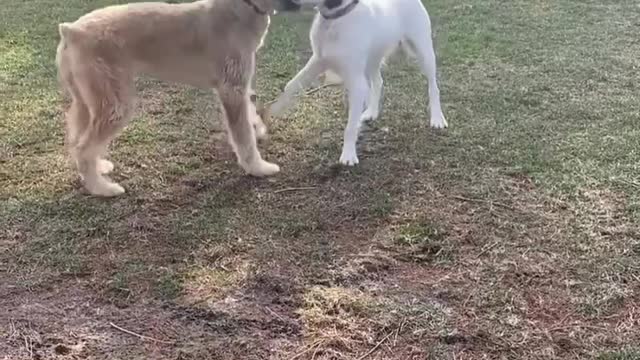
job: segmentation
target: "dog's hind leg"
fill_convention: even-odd
[[[71,94],[72,100],[71,104],[66,116],[67,138],[67,146],[71,153],[76,167],[79,166],[78,160],[75,156],[75,152],[70,150],[75,149],[78,144],[80,137],[88,129],[90,121],[90,114],[88,106],[81,97],[80,94],[73,81],[68,84],[68,89]],[[100,174],[109,174],[114,168],[114,164],[110,161],[101,157],[105,154],[100,154],[100,157],[97,161],[97,169]]]
[[[70,55],[68,47],[64,39],[58,47],[56,61],[59,71],[59,79],[63,88],[71,98],[71,104],[66,114],[66,145],[72,156],[75,167],[79,166],[77,160],[73,155],[73,150],[77,145],[80,135],[84,133],[89,125],[90,115],[87,105],[82,98],[70,66]],[[103,159],[99,159],[98,164],[98,172],[105,174],[113,170],[113,165],[110,161]]]
[[[291,106],[293,105],[296,95],[300,92],[309,87],[316,78],[326,70],[326,68],[322,61],[314,54],[300,72],[289,81],[285,87],[284,91],[270,107],[270,113],[275,116],[279,116]]]
[[[382,94],[383,81],[381,71],[381,61],[368,65],[368,78],[370,85],[370,91],[366,109],[362,115],[362,120],[364,121],[377,119],[380,112],[380,106]]]
[[[124,188],[102,175],[111,170],[113,166],[111,162],[101,158],[106,152],[109,144],[128,123],[133,113],[134,107],[133,77],[118,68],[102,69],[93,68],[87,66],[81,79],[77,81],[79,91],[87,107],[89,114],[89,121],[87,127],[78,137],[74,145],[72,152],[77,162],[79,172],[84,181],[84,185],[91,194],[98,196],[110,197],[119,195],[125,192]]]
[[[340,159],[340,164],[351,166],[358,164],[359,160],[358,161],[356,146],[363,113],[369,90],[368,83],[363,71],[348,71],[349,77],[345,79],[345,83],[348,95],[349,109],[349,117],[347,126],[344,133],[344,140],[342,152]]]
[[[66,138],[67,146],[70,150],[76,147],[78,143],[80,135],[84,133],[89,125],[90,115],[88,107],[80,97],[72,90],[72,99],[71,104],[67,112],[65,120],[66,126]],[[77,162],[74,158],[73,160]]]
[[[409,33],[407,34],[408,40],[419,61],[422,71],[428,80],[429,103],[431,115],[430,120],[430,126],[434,128],[446,128],[448,124],[442,112],[440,100],[440,94],[437,82],[436,59],[433,43],[431,36],[430,22],[425,10],[426,20],[422,19],[418,19],[414,21]]]

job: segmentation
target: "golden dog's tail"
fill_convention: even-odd
[[[77,36],[78,31],[73,28],[73,24],[71,23],[66,23],[66,22],[58,25],[58,29],[60,36],[63,41],[73,41],[73,38]]]
[[[84,31],[73,23],[65,23],[67,22],[58,24],[58,29],[62,43],[66,45],[79,45],[77,46],[86,45],[91,45],[92,39],[84,34]]]
[[[56,64],[58,71],[58,79],[63,91],[63,96],[66,97],[69,95],[69,89],[72,85],[72,77],[70,61],[68,52],[70,40],[76,37],[76,33],[73,29],[71,23],[61,23],[58,27],[59,33],[61,38],[57,49],[56,58]]]

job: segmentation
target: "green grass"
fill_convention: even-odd
[[[640,359],[640,352],[632,350],[627,350],[629,351],[612,352],[600,355],[597,359],[600,360],[633,360]]]
[[[341,91],[330,87],[303,98],[285,118],[272,120],[269,141],[260,145],[264,157],[281,165],[282,173],[270,179],[247,178],[238,167],[223,132],[218,101],[208,92],[146,79],[139,79],[140,112],[111,149],[115,179],[128,189],[124,197],[106,200],[85,196],[63,149],[63,102],[57,87],[54,59],[58,38],[56,24],[115,1],[8,0],[0,9],[0,306],[1,353],[11,359],[89,357],[181,359],[266,359],[358,359],[373,349],[370,359],[473,359],[496,358],[539,359],[636,359],[640,333],[637,322],[640,297],[640,143],[637,72],[640,49],[635,26],[640,20],[637,4],[631,1],[523,1],[435,0],[426,2],[434,24],[443,106],[451,128],[438,132],[428,129],[426,82],[412,62],[395,55],[384,70],[385,96],[382,117],[364,130],[359,145],[360,165],[352,170],[336,167],[345,122]],[[274,17],[265,45],[258,55],[257,88],[261,100],[272,100],[309,57],[309,14]],[[110,323],[163,342],[144,341],[115,329]]]

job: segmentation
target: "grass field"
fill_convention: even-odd
[[[72,20],[91,9],[115,2],[104,0],[3,0],[0,6],[0,359],[585,359],[618,360],[640,359],[640,36],[640,7],[632,0],[427,0],[435,31],[444,112],[451,128],[440,132],[429,129],[425,80],[411,61],[394,56],[385,71],[385,102],[381,118],[364,130],[359,147],[361,165],[353,169],[337,167],[345,121],[341,91],[329,87],[303,98],[287,117],[270,123],[271,140],[261,146],[265,158],[282,165],[282,173],[270,179],[255,179],[242,174],[223,134],[218,101],[208,92],[142,79],[138,82],[141,105],[134,122],[113,145],[114,178],[129,191],[121,198],[106,200],[85,196],[64,155],[62,123],[63,102],[57,88],[54,58],[58,22]],[[261,99],[272,100],[310,55],[307,33],[311,14],[276,17],[259,57],[257,85]]]

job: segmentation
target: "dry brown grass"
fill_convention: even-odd
[[[272,121],[270,141],[261,145],[267,157],[283,165],[283,174],[268,180],[242,176],[221,130],[217,102],[206,92],[140,80],[142,110],[112,150],[119,166],[113,175],[128,189],[126,197],[104,201],[81,194],[63,155],[59,100],[54,79],[55,24],[112,1],[11,1],[0,9],[0,194],[0,310],[0,358],[15,359],[350,359],[354,360],[437,359],[578,359],[627,360],[640,358],[640,209],[636,74],[639,51],[632,26],[640,19],[632,2],[433,1],[428,4],[436,29],[445,111],[452,127],[446,132],[431,132],[425,123],[425,85],[414,66],[396,57],[385,72],[386,96],[382,119],[366,128],[361,144],[361,165],[353,169],[335,167],[343,126],[342,92],[328,87],[305,97],[287,118]],[[258,89],[263,99],[271,99],[307,58],[308,15],[276,18],[259,60]]]

